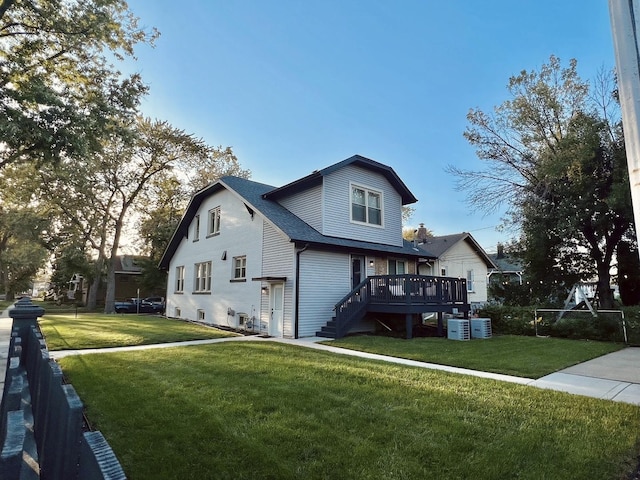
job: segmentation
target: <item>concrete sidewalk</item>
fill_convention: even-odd
[[[232,341],[259,341],[278,342],[307,347],[339,354],[390,362],[410,366],[503,381],[586,396],[640,405],[640,348],[630,347],[583,363],[537,379],[524,378],[416,361],[350,350],[316,343],[327,339],[315,337],[294,340],[288,339],[263,338],[255,336],[239,336],[221,339],[201,340],[152,345],[98,349],[72,350],[50,352],[51,358],[57,359],[72,355],[81,355],[101,353],[134,351],[156,348],[167,348],[218,343]],[[3,372],[0,378],[0,399],[2,394],[4,378],[4,370],[7,360],[12,321],[6,309],[0,316],[0,365]]]

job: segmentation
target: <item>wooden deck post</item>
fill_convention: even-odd
[[[405,315],[406,327],[406,339],[412,339],[413,316],[413,315],[409,313]]]

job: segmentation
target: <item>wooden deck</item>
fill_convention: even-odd
[[[354,323],[362,319],[368,312],[389,313],[404,315],[407,327],[407,338],[411,338],[413,318],[417,314],[428,312],[437,312],[462,313],[466,316],[470,309],[467,297],[466,279],[417,275],[387,275],[368,277],[339,302],[335,306],[335,316],[317,335],[338,339],[347,334]]]

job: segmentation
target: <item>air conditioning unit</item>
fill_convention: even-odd
[[[470,340],[470,327],[469,320],[465,319],[449,319],[447,323],[447,339],[466,341],[464,340]]]
[[[471,321],[471,338],[490,338],[492,335],[491,322],[491,318],[472,318]]]

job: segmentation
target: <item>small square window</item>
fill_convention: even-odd
[[[234,274],[233,278],[237,280],[246,279],[246,256],[240,256],[238,257],[234,257],[233,261],[234,269]]]
[[[197,312],[197,317],[198,321],[205,321],[205,311],[202,309],[198,309]]]

